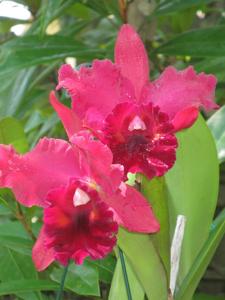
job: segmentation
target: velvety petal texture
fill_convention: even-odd
[[[121,184],[121,189],[117,193],[110,197],[105,196],[104,201],[110,206],[111,206],[116,213],[117,219],[120,224],[130,231],[136,232],[149,233],[154,233],[160,230],[160,226],[154,215],[152,210],[149,204],[145,198],[136,190],[132,187],[125,184]]]
[[[48,194],[47,200],[50,204],[49,207],[44,210],[44,230],[46,237],[44,242],[47,248],[54,249],[56,259],[60,262],[65,265],[68,263],[69,259],[73,259],[77,264],[81,264],[86,257],[89,256],[93,259],[98,259],[102,258],[111,252],[116,243],[116,239],[115,235],[118,230],[118,224],[114,220],[114,216],[113,212],[107,204],[101,201],[96,190],[93,189],[86,185],[79,182],[72,182],[65,188],[56,189]]]
[[[169,120],[167,115],[159,111],[159,107],[154,107],[150,104],[144,105],[139,105],[128,103],[123,103],[116,106],[112,113],[106,118],[106,125],[104,130],[105,142],[110,148],[113,154],[113,162],[118,163],[123,165],[125,170],[125,175],[129,172],[135,173],[140,172],[146,174],[150,179],[156,176],[161,176],[172,167],[175,161],[177,143],[175,135],[173,133],[173,127]]]
[[[171,120],[175,119],[174,124],[177,127],[176,130],[180,130],[191,126],[196,119],[196,111],[192,108],[203,108],[207,111],[218,108],[218,105],[214,103],[214,98],[216,82],[215,76],[202,73],[197,75],[192,66],[182,71],[178,71],[173,67],[168,67],[157,80],[150,84],[149,89],[143,97],[142,101],[147,102],[151,102],[159,106],[162,111],[168,114]],[[179,123],[177,116],[179,113]],[[182,119],[183,126],[180,125]]]
[[[127,79],[122,76],[118,67],[108,60],[95,60],[90,68],[88,67],[81,67],[79,71],[73,70],[71,66],[67,65],[62,66],[59,71],[59,83],[57,87],[58,89],[64,87],[68,92],[72,99],[72,108],[80,117],[84,119],[90,108],[96,112],[103,118],[109,113],[115,105],[122,101],[126,101],[133,100],[134,96],[134,92],[132,86]]]
[[[45,206],[45,199],[49,190],[67,184],[70,177],[80,177],[82,174],[79,162],[78,155],[72,147],[65,141],[57,139],[49,139],[45,138],[40,140],[36,147],[28,153],[21,155],[16,153],[11,146],[0,145],[0,168],[1,174],[0,183],[0,187],[5,187],[12,188],[17,200],[25,206],[31,206],[36,205],[41,206]]]
[[[35,266],[38,271],[42,271],[48,267],[55,259],[55,252],[53,248],[46,247],[46,237],[47,237],[45,233],[44,227],[42,227],[36,242],[32,250],[32,258],[35,264]]]
[[[55,92],[52,91],[50,94],[50,102],[53,107],[57,113],[62,122],[65,129],[69,138],[71,137],[82,128],[82,124],[81,119],[77,116],[73,110],[59,102],[57,98],[56,97]]]
[[[119,66],[123,76],[131,81],[132,84],[135,89],[136,98],[139,101],[142,89],[149,79],[149,72],[148,57],[144,45],[139,36],[135,31],[130,25],[127,24],[122,26],[119,32],[116,43],[115,48],[115,64]]]

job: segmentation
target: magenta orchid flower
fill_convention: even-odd
[[[153,214],[150,205],[138,191],[122,182],[123,174],[123,166],[116,164],[112,164],[112,154],[108,147],[99,141],[93,140],[92,136],[86,132],[81,133],[73,138],[73,144],[57,139],[42,139],[33,150],[23,155],[16,153],[12,146],[0,145],[0,187],[7,187],[12,189],[18,201],[28,207],[35,205],[44,207],[44,223],[32,252],[32,256],[36,267],[39,271],[44,270],[52,261],[57,260],[65,266],[71,258],[79,265],[88,255],[93,259],[99,259],[111,252],[116,243],[116,235],[119,223],[130,231],[149,233],[159,231],[159,225]]]
[[[118,163],[124,166],[125,172],[142,172],[150,178],[157,176],[161,176],[171,168],[175,161],[177,144],[175,132],[191,126],[198,117],[199,108],[203,108],[207,111],[218,108],[214,101],[216,78],[212,75],[201,74],[197,75],[191,66],[181,72],[169,66],[156,81],[149,82],[149,67],[147,54],[140,38],[130,25],[123,25],[118,35],[115,48],[115,64],[108,60],[95,60],[90,68],[82,66],[78,72],[68,65],[63,65],[59,71],[59,83],[56,89],[65,88],[68,92],[72,99],[72,110],[60,103],[52,92],[50,98],[51,103],[59,115],[70,138],[82,128],[87,128],[99,139],[110,147],[113,153],[113,163]]]

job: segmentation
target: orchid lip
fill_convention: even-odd
[[[130,131],[137,130],[146,130],[146,126],[144,122],[143,121],[140,117],[136,115],[130,123],[128,127],[129,132]]]
[[[86,192],[79,188],[78,187],[75,191],[73,198],[73,203],[75,207],[87,204],[90,200],[90,198],[88,194]]]

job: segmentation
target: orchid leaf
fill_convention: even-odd
[[[225,297],[220,296],[216,296],[204,294],[202,293],[197,293],[199,294],[195,294],[193,298],[193,300],[225,300]]]
[[[171,232],[171,239],[174,232],[177,216],[181,214],[187,218],[180,263],[180,271],[178,277],[178,287],[187,275],[190,268],[193,264],[199,252],[208,237],[209,232],[216,206],[218,193],[218,178],[219,172],[217,155],[214,141],[209,130],[202,117],[200,116],[194,126],[177,134],[179,146],[177,153],[177,159],[174,167],[169,171],[165,177],[168,191]]]
[[[0,296],[12,294],[25,293],[27,293],[33,291],[49,291],[56,290],[60,287],[55,283],[49,280],[37,280],[31,279],[27,280],[21,279],[19,280],[15,280],[8,282],[0,283]]]
[[[204,56],[208,57],[212,56],[213,57],[223,57],[225,49],[225,42],[224,38],[225,32],[225,26],[214,26],[210,28],[198,29],[189,31],[182,34],[176,37],[157,48],[157,53],[172,55],[188,55],[198,57],[204,57]]]
[[[68,271],[65,283],[66,290],[67,289],[80,295],[89,295],[98,296],[100,295],[98,277],[98,273],[97,268],[91,265],[87,262],[86,262],[82,265],[75,265],[74,263],[69,266],[69,271]],[[51,279],[59,283],[60,283],[63,270],[62,268],[58,268],[58,269],[55,268],[52,273],[51,275]]]
[[[130,263],[130,264],[141,284],[148,298],[152,300],[167,300],[167,281],[164,267],[156,250],[153,242],[150,235],[145,234],[141,234],[131,233],[123,229],[120,229],[118,237],[118,244],[125,254]]]
[[[1,292],[2,285],[7,284],[11,284],[11,289],[9,294],[16,293],[21,299],[28,300],[32,299],[36,300],[40,300],[41,295],[37,293],[23,293],[23,291],[13,291],[12,286],[13,286],[12,281],[17,280],[24,279],[33,279],[37,280],[38,276],[31,259],[31,257],[16,252],[10,248],[1,246],[0,249],[0,270],[1,268],[0,277],[0,281],[2,282],[0,285],[0,295],[2,295]]]
[[[89,264],[94,266],[97,267],[99,275],[99,280],[105,283],[111,283],[111,282],[116,264],[116,258],[112,255],[108,255],[108,256],[102,259],[96,260],[89,260],[88,262]]]
[[[175,13],[182,10],[186,9],[190,7],[204,4],[209,3],[214,1],[212,0],[172,0],[163,0],[165,1],[161,1],[156,10],[157,15],[162,15],[166,14]]]
[[[191,299],[198,284],[206,269],[216,250],[221,240],[224,236],[225,232],[225,208],[215,220],[212,224],[209,236],[207,240],[204,244],[189,271],[187,275],[182,282],[180,287],[177,292],[175,299],[178,300],[187,300]]]
[[[122,270],[121,263],[120,259],[118,258],[111,286],[108,300],[123,299],[127,299],[127,294]],[[145,293],[135,274],[130,265],[129,261],[125,258],[126,267],[132,298],[135,299],[144,300],[145,298]]]
[[[207,123],[209,127],[210,128],[216,142],[216,144],[218,155],[220,162],[223,162],[225,159],[225,106],[224,106],[221,108],[215,113],[212,116],[208,121]]]
[[[28,149],[28,145],[26,137],[24,133],[23,128],[20,122],[13,118],[9,117],[5,118],[0,121],[0,143],[5,144],[12,144],[15,148],[17,151],[22,152],[22,153],[27,151]]]
[[[47,63],[70,56],[79,56],[79,58],[88,59],[94,55],[98,55],[102,52],[98,49],[93,49],[82,44],[80,42],[74,41],[69,37],[61,36],[57,35],[51,36],[45,36],[42,38],[37,35],[31,35],[22,37],[18,38],[15,38],[3,44],[1,53],[0,57],[2,61],[0,68],[0,78],[13,73],[18,70],[28,67],[33,66],[40,64]]]
[[[169,282],[170,266],[170,238],[169,223],[168,202],[166,190],[165,181],[163,177],[154,179],[150,181],[147,178],[143,177],[141,185],[142,192],[149,201],[153,209],[155,215],[160,224],[160,231],[152,236],[152,239],[155,244],[156,248],[159,253],[164,264],[166,270],[168,283]]]

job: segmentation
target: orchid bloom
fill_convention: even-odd
[[[72,110],[60,103],[52,92],[50,98],[51,103],[59,115],[70,138],[82,128],[87,128],[99,139],[110,147],[113,153],[113,163],[118,163],[124,166],[125,172],[142,172],[150,178],[157,176],[161,176],[171,168],[175,161],[177,144],[175,132],[191,126],[198,117],[199,108],[203,108],[207,111],[218,107],[213,101],[216,82],[215,76],[202,73],[197,75],[192,66],[182,71],[178,71],[172,66],[167,67],[158,79],[152,82],[149,81],[149,67],[147,54],[141,39],[129,24],[122,26],[117,38],[115,49],[115,64],[108,60],[94,60],[91,68],[81,67],[79,71],[73,70],[70,65],[63,65],[59,71],[59,83],[56,89],[65,88],[68,92],[72,99]]]
[[[93,259],[99,259],[111,252],[116,243],[116,235],[119,223],[130,231],[149,233],[159,231],[159,225],[153,214],[150,205],[138,191],[122,182],[123,174],[123,166],[116,164],[112,164],[112,154],[108,147],[99,141],[95,140],[86,132],[82,132],[73,139],[74,145],[59,139],[42,138],[34,149],[23,155],[16,153],[12,146],[0,145],[0,187],[7,187],[12,189],[18,201],[28,207],[36,205],[44,208],[44,223],[32,252],[32,256],[36,267],[39,271],[44,270],[52,261],[57,260],[65,266],[71,258],[79,265],[88,255]]]

